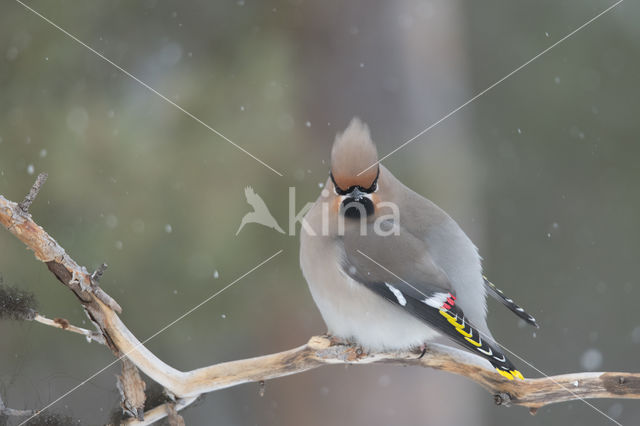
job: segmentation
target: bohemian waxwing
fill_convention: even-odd
[[[537,327],[536,320],[508,298],[482,275],[481,261],[477,249],[458,224],[434,203],[416,193],[397,180],[389,170],[377,162],[378,156],[367,126],[357,119],[353,119],[346,130],[336,137],[331,154],[331,173],[320,196],[304,218],[301,236],[300,266],[331,336],[355,343],[370,351],[424,349],[425,343],[442,334],[487,359],[501,375],[510,379],[523,377],[495,343],[486,323],[486,293],[490,294],[527,322]]]

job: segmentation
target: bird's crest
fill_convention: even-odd
[[[371,138],[368,126],[357,118],[353,118],[344,132],[336,136],[331,153],[331,171],[336,184],[341,188],[345,189],[355,185],[367,188],[372,184],[376,177],[378,172],[378,166],[370,167],[375,164],[378,160],[377,150]],[[360,173],[366,169],[365,173]]]

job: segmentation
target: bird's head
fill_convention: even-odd
[[[369,216],[374,215],[376,200],[375,193],[378,188],[379,169],[377,150],[371,139],[368,127],[355,117],[344,132],[336,136],[331,153],[331,178],[335,200],[333,207],[337,212],[345,217],[358,219],[364,215]]]

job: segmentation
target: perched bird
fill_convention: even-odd
[[[270,212],[262,198],[254,191],[252,187],[249,186],[245,188],[245,194],[247,203],[253,207],[254,211],[248,213],[243,216],[241,223],[236,233],[237,236],[246,223],[257,223],[276,230],[281,233],[285,233],[283,229],[279,226],[277,222]]]
[[[486,294],[491,294],[526,321],[537,327],[536,320],[508,298],[482,275],[481,259],[475,246],[454,220],[435,204],[406,187],[386,168],[378,162],[377,150],[371,139],[368,127],[356,118],[342,134],[338,134],[332,147],[330,176],[320,196],[305,216],[301,234],[300,264],[314,299],[332,336],[358,344],[370,351],[424,349],[426,343],[438,335],[443,334],[485,358],[507,379],[524,378],[494,341],[486,321]]]

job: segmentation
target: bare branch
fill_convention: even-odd
[[[118,303],[101,288],[96,285],[91,285],[92,292],[97,298],[108,306],[114,311],[120,313],[122,312],[122,309]]]
[[[123,410],[140,421],[144,420],[144,415],[145,391],[146,385],[140,376],[139,372],[135,365],[126,358],[122,358],[122,374],[118,376],[117,385],[121,395]]]
[[[106,344],[103,335],[95,331],[91,331],[80,327],[75,326],[69,323],[69,321],[63,318],[57,318],[51,319],[41,315],[36,313],[32,320],[38,322],[42,324],[69,331],[75,333],[83,335],[90,341],[95,341],[102,344]]]
[[[175,403],[166,403],[167,410],[168,416],[168,421],[170,426],[185,426],[185,423],[183,418],[178,413],[176,409]]]
[[[166,402],[145,412],[143,422],[133,418],[124,421],[123,424],[140,426],[149,425],[168,416],[169,409]],[[180,411],[193,403],[199,398],[195,397],[183,398],[177,400],[172,404],[175,410],[176,411]]]
[[[23,201],[18,204],[19,208],[25,213],[28,213],[30,207],[33,202],[37,196],[41,188],[46,181],[48,176],[46,173],[40,173],[37,177],[32,187],[29,192],[26,196]]]
[[[450,372],[464,376],[478,383],[490,392],[498,405],[522,405],[534,410],[545,405],[577,399],[596,398],[640,398],[640,373],[580,373],[525,380],[508,380],[497,374],[487,361],[472,353],[439,344],[431,344],[423,357],[419,358],[417,353],[407,352],[364,353],[361,348],[346,344],[337,343],[327,336],[312,337],[307,344],[290,350],[254,358],[217,364],[186,372],[179,371],[160,360],[133,335],[117,315],[121,310],[118,304],[95,284],[93,276],[66,254],[63,248],[25,213],[19,205],[0,196],[0,222],[34,252],[37,259],[46,263],[50,271],[77,296],[91,320],[96,324],[110,349],[119,357],[124,356],[134,365],[176,397],[172,407],[176,412],[191,404],[202,394],[250,382],[263,383],[267,380],[307,371],[324,365],[345,364],[371,364],[378,363],[422,366]],[[126,424],[149,424],[168,415],[172,408],[163,403],[145,413],[145,420],[129,419]]]
[[[108,266],[106,263],[102,263],[94,272],[91,276],[91,278],[94,283],[99,283],[99,282],[102,277]]]

